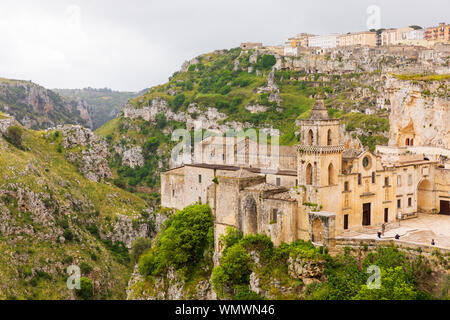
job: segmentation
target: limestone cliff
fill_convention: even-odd
[[[391,76],[386,80],[386,98],[390,100],[391,105],[390,122],[390,130],[389,145],[395,145],[404,146],[406,139],[413,139],[414,146],[425,146],[442,147],[450,150],[450,100],[448,92],[450,80],[434,81],[410,81],[400,80],[395,77]]]
[[[24,81],[4,79],[0,79],[0,110],[13,116],[24,126],[28,128],[39,129],[45,129],[52,126],[67,124],[79,124],[88,127],[92,127],[91,108],[82,99],[71,99],[65,98],[54,92],[43,87],[28,81]]]

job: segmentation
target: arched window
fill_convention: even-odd
[[[332,145],[332,134],[331,129],[328,130],[327,139],[327,145]]]
[[[410,142],[410,146],[413,146],[414,144],[414,139],[411,139]]]
[[[334,167],[332,163],[331,162],[328,168],[328,185],[332,185],[336,184],[334,173]]]
[[[308,135],[308,139],[307,144],[311,146],[313,145],[314,139],[314,135],[312,130],[313,129],[309,130]]]
[[[313,175],[312,165],[310,164],[308,164],[306,170],[306,184],[308,185],[312,185]]]
[[[405,142],[405,145],[408,146],[409,146],[410,142],[410,140],[408,137]]]

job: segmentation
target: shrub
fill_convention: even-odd
[[[194,268],[203,258],[206,249],[212,248],[214,243],[213,224],[213,217],[210,209],[208,205],[191,205],[173,215],[167,220],[161,233],[158,245],[141,256],[139,260],[139,272],[143,275],[158,275],[168,266],[174,267],[177,270]]]
[[[10,143],[16,147],[20,149],[23,149],[22,133],[22,129],[20,127],[16,126],[13,126],[9,127],[4,135],[5,139]]]
[[[185,95],[182,93],[180,93],[176,95],[173,101],[173,102],[175,109],[176,110],[177,110],[182,106],[185,101]]]
[[[417,295],[413,285],[410,280],[406,276],[402,267],[397,267],[395,268],[388,268],[384,270],[381,270],[381,285],[379,289],[371,289],[366,285],[362,285],[360,292],[352,299],[357,300],[412,300],[416,299]]]
[[[83,277],[80,280],[80,289],[77,289],[76,292],[77,297],[84,300],[88,300],[92,299],[93,295],[93,286],[92,282],[89,278]]]
[[[263,54],[258,60],[258,67],[260,67],[264,69],[268,69],[275,65],[276,63],[276,59],[273,55]]]
[[[210,209],[208,205],[193,205],[188,207],[169,218],[165,225],[165,229],[161,236],[159,249],[163,261],[167,261],[167,264],[176,268],[180,268],[186,265],[192,265],[199,261],[203,256],[204,251],[208,245],[213,245],[213,238],[210,231],[213,227],[213,217]]]
[[[90,273],[93,269],[88,263],[84,262],[83,261],[80,265],[80,270],[83,275],[86,275]]]
[[[248,285],[251,272],[250,267],[251,257],[240,243],[238,243],[229,248],[224,251],[221,259],[220,260],[220,265],[214,268],[212,275],[212,283],[215,291],[219,297],[226,297],[227,295],[228,288],[232,288],[241,285]]]
[[[137,238],[132,244],[131,249],[130,256],[131,254],[131,259],[134,265],[137,261],[138,261],[140,256],[147,250],[151,248],[152,242],[150,239],[146,238]]]

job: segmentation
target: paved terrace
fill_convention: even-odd
[[[400,237],[399,242],[404,242],[413,244],[430,246],[433,238],[435,241],[435,246],[441,248],[450,249],[450,216],[441,215],[423,214],[419,213],[417,218],[410,219],[399,222],[389,223],[386,227],[385,235],[380,238],[383,240],[394,240],[395,235],[399,233]],[[337,239],[346,239],[365,240],[367,239],[378,240],[377,232],[381,231],[381,227],[371,227],[359,232],[350,231],[338,236]]]

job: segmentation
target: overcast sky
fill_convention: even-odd
[[[449,22],[450,0],[243,0],[71,0],[0,0],[0,77],[29,80],[50,88],[109,87],[116,90],[130,90],[135,91],[165,82],[172,73],[178,70],[183,62],[200,54],[219,49],[236,47],[243,41],[260,41],[266,44],[281,44],[286,37],[302,32],[321,34],[336,32],[341,33],[366,30],[368,17],[367,8],[371,5],[377,5],[381,11],[381,27],[398,27],[416,24],[424,27],[435,25],[439,22]]]

